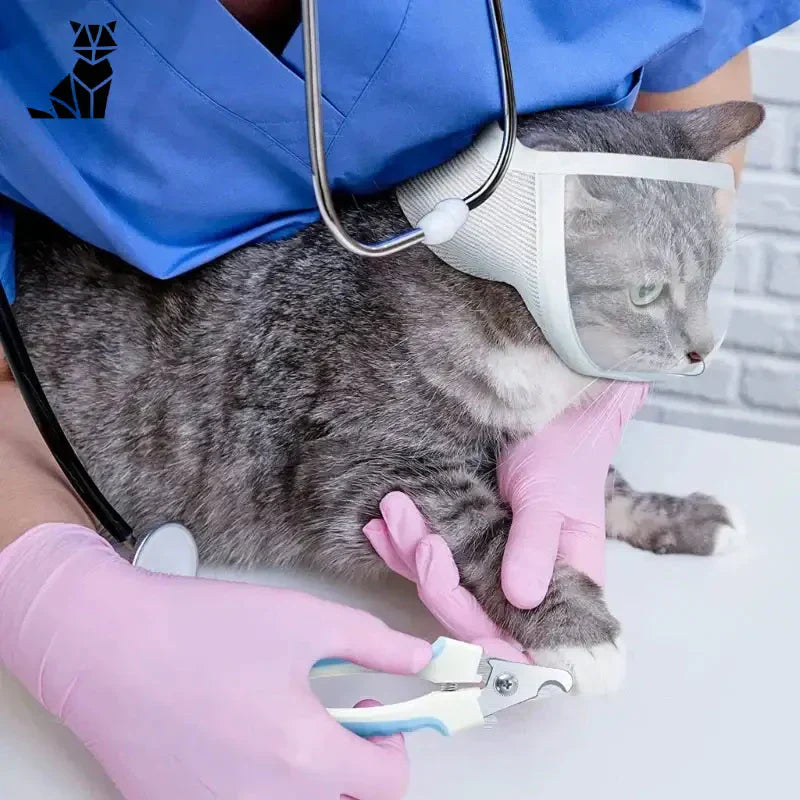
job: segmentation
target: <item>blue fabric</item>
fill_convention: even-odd
[[[702,23],[698,29],[682,37],[673,45],[648,63],[643,84],[643,90],[660,92],[678,90],[694,84],[723,65],[727,61],[750,45],[767,37],[800,19],[800,0],[706,0]]]
[[[11,287],[13,291],[14,279],[14,248],[13,244],[14,218],[11,206],[0,198],[0,284],[7,292]]]
[[[280,59],[269,52],[213,0],[3,0],[0,40],[0,194],[41,211],[72,232],[162,279],[177,275],[249,241],[289,236],[318,217],[309,179],[303,91],[301,38],[298,31]],[[337,189],[363,193],[385,188],[454,156],[483,125],[500,114],[497,72],[485,0],[320,0],[324,108],[330,179]],[[504,0],[519,109],[525,113],[557,106],[613,105],[631,108],[643,73],[648,89],[702,76],[754,40],[795,19],[798,5],[781,0],[707,0]],[[32,119],[26,108],[49,109],[48,94],[75,64],[71,19],[83,24],[116,21],[113,78],[105,119]],[[710,53],[706,44],[728,13],[740,21]],[[14,294],[7,269],[2,284]]]

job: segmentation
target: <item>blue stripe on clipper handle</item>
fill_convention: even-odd
[[[312,668],[333,666],[352,663],[347,660],[339,658],[324,658],[316,661]],[[439,657],[444,652],[447,643],[445,637],[439,637],[432,645],[432,661]]]
[[[446,637],[440,637],[436,639],[432,645],[432,656],[431,661],[432,661],[439,657],[444,651],[446,647],[447,643]]]
[[[388,736],[400,733],[408,733],[427,728],[431,728],[446,736],[450,736],[450,731],[440,719],[429,717],[401,720],[377,721],[339,722],[342,726],[361,737]]]
[[[347,664],[352,663],[347,660],[339,658],[323,658],[314,663],[312,668],[325,667],[336,665]]]

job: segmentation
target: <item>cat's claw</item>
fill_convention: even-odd
[[[738,510],[734,510],[727,506],[726,509],[731,525],[721,525],[714,533],[714,542],[711,556],[725,555],[737,551],[743,548],[746,540],[746,528],[743,516]]]
[[[535,663],[548,667],[564,669],[571,673],[575,682],[576,693],[591,695],[609,694],[618,690],[624,681],[626,666],[626,657],[625,646],[620,637],[614,641],[600,644],[588,648],[572,646],[543,650],[535,650],[530,653]]]

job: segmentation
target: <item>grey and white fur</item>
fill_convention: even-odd
[[[386,571],[361,531],[387,492],[406,491],[451,548],[463,581],[497,623],[546,662],[570,665],[583,688],[591,688],[603,653],[619,664],[619,626],[592,580],[567,567],[558,567],[544,602],[536,610],[518,610],[505,600],[498,578],[511,512],[498,495],[493,469],[501,446],[536,430],[573,402],[591,402],[603,386],[572,373],[554,356],[514,289],[457,273],[422,246],[385,259],[368,260],[346,253],[319,223],[284,241],[245,247],[183,277],[161,283],[32,215],[20,214],[17,233],[18,320],[48,396],[76,448],[101,488],[139,532],[165,520],[182,520],[195,534],[204,560],[242,565],[302,566],[348,579],[375,579]],[[719,266],[725,244],[711,193],[696,186],[642,187],[625,197],[599,178],[583,179],[566,235],[580,323],[611,327],[663,362],[710,348],[701,314],[674,306],[667,291],[658,316],[632,306],[626,287],[663,279],[669,285],[690,261],[707,281]],[[519,137],[527,146],[712,160],[749,135],[762,122],[763,110],[755,103],[730,103],[702,110],[653,114],[578,110],[554,111],[520,118]],[[639,495],[617,478],[617,493],[609,492],[609,533],[648,550],[709,554],[732,523],[725,509],[711,498]],[[345,203],[341,219],[361,239],[375,240],[407,226],[392,193]]]

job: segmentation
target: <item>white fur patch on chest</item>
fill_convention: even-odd
[[[551,349],[543,346],[531,347],[511,345],[502,349],[489,351],[486,359],[487,377],[497,394],[496,407],[492,409],[493,422],[518,432],[532,432],[541,428],[554,417],[576,401],[593,380],[569,370]]]

